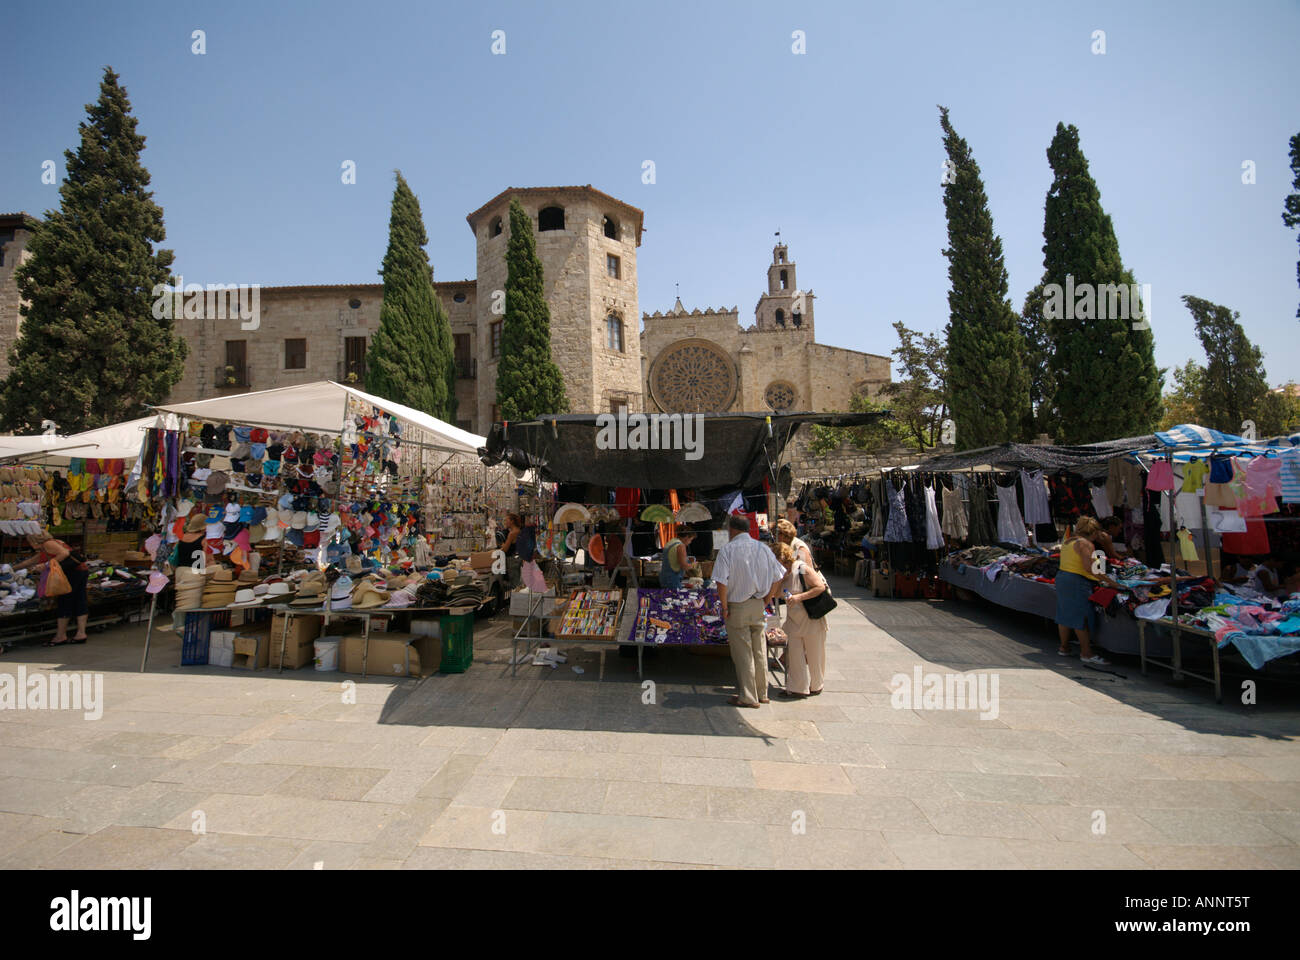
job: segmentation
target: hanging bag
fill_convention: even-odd
[[[837,606],[837,602],[831,594],[829,583],[825,590],[816,596],[804,601],[803,606],[808,617],[815,620],[824,618],[827,614]],[[803,592],[807,592],[808,588],[802,572],[800,572],[800,582]]]
[[[72,589],[60,562],[52,559],[48,564],[48,573],[45,579],[45,597],[58,597],[71,593]]]

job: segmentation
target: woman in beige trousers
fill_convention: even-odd
[[[788,638],[786,687],[782,696],[788,699],[797,699],[820,694],[823,690],[825,663],[825,646],[828,629],[826,618],[816,619],[809,618],[803,606],[804,601],[811,599],[827,589],[826,581],[812,566],[796,556],[791,546],[786,543],[777,543],[774,548],[777,558],[787,570],[786,585],[787,615],[782,627]]]

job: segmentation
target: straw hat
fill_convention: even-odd
[[[291,605],[302,606],[316,606],[323,605],[325,598],[325,585],[323,579],[304,580],[299,586],[295,599],[291,601]]]
[[[242,607],[260,605],[263,601],[263,597],[256,595],[252,589],[242,589],[236,592],[233,603],[229,605]]]
[[[388,602],[390,594],[380,590],[368,581],[364,581],[352,593],[352,607],[358,609],[368,609],[383,606]]]

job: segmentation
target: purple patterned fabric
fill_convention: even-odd
[[[716,587],[711,583],[702,590],[678,589],[638,589],[638,618],[633,636],[648,644],[667,645],[694,645],[726,642],[726,632]],[[650,622],[651,618],[670,624],[663,639],[659,639],[660,629]],[[706,616],[717,620],[705,620]]]

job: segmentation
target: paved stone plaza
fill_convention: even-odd
[[[474,667],[466,674],[396,682],[303,671],[285,674],[180,667],[176,636],[157,634],[148,674],[138,673],[143,628],[122,629],[66,649],[19,648],[0,658],[0,674],[34,669],[104,672],[104,714],[94,722],[72,712],[0,710],[0,866],[11,868],[291,868],[605,867],[1300,868],[1300,693],[1294,685],[1261,681],[1259,706],[1217,705],[1207,684],[1173,687],[1164,676],[1141,677],[1136,662],[1122,659],[1106,674],[1057,658],[1051,626],[986,607],[958,603],[874,600],[838,580],[823,696],[743,711],[727,705],[730,659],[663,650],[646,660],[656,703],[645,704],[633,661],[599,648],[571,649],[568,665],[509,669],[508,621],[480,622]],[[998,677],[997,719],[969,710],[897,709],[890,704],[889,679],[919,666],[927,673],[982,671]],[[357,679],[355,705],[342,703],[340,680]]]

